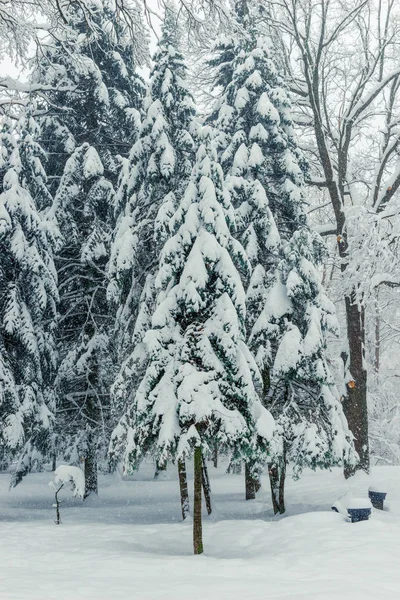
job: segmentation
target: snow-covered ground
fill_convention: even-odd
[[[289,480],[287,492],[288,512],[284,517],[273,517],[266,479],[256,501],[245,502],[242,476],[225,474],[223,466],[216,471],[210,466],[214,503],[214,515],[204,519],[205,555],[193,557],[191,523],[180,523],[179,492],[175,473],[171,468],[165,480],[153,481],[154,466],[149,464],[131,481],[123,481],[115,475],[101,476],[100,496],[83,502],[66,492],[61,510],[62,526],[55,525],[50,473],[33,474],[12,491],[8,491],[9,475],[0,474],[0,600],[184,600],[320,600],[396,599],[400,597],[400,468],[392,467],[375,468],[371,477],[361,474],[346,484],[339,470],[329,473],[306,472],[298,482]],[[347,491],[358,497],[366,497],[368,488],[372,484],[388,491],[387,511],[373,511],[370,521],[352,524],[330,509],[332,502]]]

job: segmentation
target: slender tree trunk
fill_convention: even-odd
[[[375,308],[375,357],[374,364],[377,382],[379,382],[380,362],[381,338],[381,322],[379,306],[379,294],[378,289],[376,293]]]
[[[219,443],[215,442],[213,448],[212,455],[212,459],[214,468],[217,468],[218,466],[218,444]]]
[[[281,466],[271,463],[268,465],[268,469],[271,491],[271,496],[274,514],[285,514],[285,503],[284,492],[285,488],[286,466],[284,462]]]
[[[193,538],[194,554],[199,554],[203,553],[202,526],[202,452],[201,447],[196,447],[194,454],[194,490],[193,513]]]
[[[64,486],[64,484],[62,484],[57,488],[59,489],[55,489],[55,500],[56,516],[55,522],[57,525],[61,524],[60,509],[60,505],[62,501],[59,500],[58,495],[58,494]]]
[[[84,464],[85,486],[84,499],[86,499],[91,493],[98,494],[98,478],[97,467],[96,446],[91,437],[91,435],[88,440],[87,447],[87,452]]]
[[[56,469],[57,455],[55,451],[52,454],[52,471],[55,471]]]
[[[161,463],[158,461],[156,461],[156,467],[154,477],[154,479],[158,479],[160,476],[160,474],[165,474],[165,473],[167,469],[167,463]]]
[[[232,462],[232,460],[231,460],[228,467],[227,472],[231,474],[240,475],[242,471],[242,465],[241,463],[236,461]]]
[[[185,520],[190,511],[190,507],[188,489],[186,468],[185,459],[178,459],[178,470],[180,490],[181,504],[182,515],[182,519]]]
[[[367,373],[364,367],[365,327],[365,310],[357,304],[353,298],[345,297],[347,324],[347,330],[350,354],[349,361],[349,369],[352,379],[351,385],[347,385],[347,393],[344,400],[343,405],[344,412],[348,422],[349,427],[354,436],[354,444],[360,460],[358,467],[368,472],[370,467],[369,454],[368,425],[367,390]],[[346,478],[354,474],[355,468],[345,467],[345,474]]]
[[[211,491],[210,483],[207,466],[204,456],[202,458],[202,483],[205,501],[207,512],[209,516],[212,512]]]
[[[258,491],[256,488],[256,481],[252,474],[251,467],[246,461],[245,466],[245,496],[246,500],[251,500],[256,498],[256,491]]]

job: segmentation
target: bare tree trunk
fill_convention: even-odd
[[[219,443],[215,442],[213,448],[212,455],[212,459],[214,468],[217,468],[218,466],[218,444]]]
[[[196,447],[194,454],[194,489],[193,512],[193,540],[194,554],[199,554],[203,553],[202,526],[202,452],[201,447]]]
[[[56,517],[55,522],[57,525],[61,524],[60,509],[60,504],[63,502],[58,498],[58,494],[64,486],[64,484],[62,484],[57,488],[59,489],[54,488],[55,494],[55,502],[54,506],[56,509]]]
[[[365,326],[365,312],[364,308],[359,306],[354,300],[346,296],[345,300],[347,323],[347,330],[350,354],[349,361],[349,370],[352,377],[352,381],[348,382],[346,395],[343,404],[344,412],[348,422],[349,427],[354,436],[354,444],[360,460],[358,467],[368,472],[370,467],[369,454],[368,423],[367,392],[367,373],[364,366]],[[355,468],[345,467],[345,477],[347,478],[354,474]]]
[[[379,306],[379,289],[376,293],[375,308],[375,350],[374,365],[376,376],[377,382],[379,382],[380,362],[381,340],[381,322]]]
[[[285,487],[286,470],[286,466],[285,461],[281,466],[271,463],[268,465],[268,469],[271,491],[271,496],[274,514],[284,514],[286,509],[285,508],[285,499],[284,495]]]
[[[57,455],[55,451],[52,454],[52,471],[55,471],[56,469]]]
[[[182,515],[182,519],[185,520],[190,511],[190,505],[189,500],[187,479],[185,459],[178,459],[178,470],[180,490],[181,504]]]
[[[205,501],[207,512],[209,516],[212,512],[211,493],[211,488],[210,483],[207,466],[204,456],[202,458],[202,483]]]
[[[165,474],[165,473],[167,469],[167,462],[161,463],[157,460],[156,463],[156,467],[154,477],[154,479],[158,479],[160,475],[161,474]]]
[[[96,445],[92,438],[91,434],[88,439],[87,446],[87,451],[84,463],[85,486],[84,499],[86,499],[91,493],[98,494],[98,481],[97,464],[96,449]]]
[[[245,496],[246,500],[251,500],[256,498],[256,490],[257,482],[252,474],[250,465],[246,461],[245,466]]]
[[[231,460],[228,467],[227,472],[231,474],[240,475],[242,471],[242,465],[240,462]]]

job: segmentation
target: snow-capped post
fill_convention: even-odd
[[[370,500],[367,498],[354,497],[350,495],[345,495],[334,502],[331,508],[336,512],[342,514],[347,519],[351,519],[352,523],[368,520],[371,514],[372,505]]]
[[[383,510],[384,505],[384,501],[387,495],[387,493],[386,492],[378,491],[382,488],[377,488],[374,486],[370,486],[368,492],[369,498],[374,508],[378,509],[379,510]]]
[[[364,508],[348,508],[347,511],[351,520],[352,523],[368,520],[371,514],[371,509],[370,507],[366,507]]]

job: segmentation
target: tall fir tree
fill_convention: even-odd
[[[16,485],[21,481],[22,477],[49,457],[52,446],[55,403],[53,385],[56,362],[56,352],[54,334],[58,298],[57,279],[53,258],[54,243],[58,235],[53,225],[38,208],[44,208],[48,203],[45,172],[42,164],[43,152],[38,144],[33,141],[32,134],[37,134],[37,125],[29,113],[16,126],[4,119],[1,130],[0,175],[2,193],[0,195],[0,377],[0,460],[5,463],[12,459],[17,461],[11,484]]]
[[[115,217],[113,199],[123,160],[137,136],[141,120],[142,102],[146,87],[135,67],[147,54],[147,35],[139,10],[126,21],[127,9],[121,10],[114,0],[89,0],[84,3],[62,3],[62,21],[57,21],[52,30],[52,38],[44,44],[32,76],[33,82],[46,85],[40,99],[42,133],[40,138],[48,157],[49,191],[54,197],[53,215],[62,235],[56,261],[60,290],[60,319],[57,334],[60,362],[56,383],[58,395],[57,418],[58,449],[72,461],[85,460],[86,494],[97,491],[97,460],[104,456],[110,425],[109,395],[111,382],[115,376],[115,357],[109,336],[113,321],[113,315],[106,302],[106,266],[109,260],[111,235]]]
[[[246,462],[266,451],[274,426],[270,413],[261,405],[255,387],[258,371],[245,342],[245,295],[238,268],[245,269],[246,258],[242,248],[232,236],[231,230],[234,226],[233,211],[224,186],[222,170],[217,161],[210,130],[205,128],[189,184],[172,219],[167,218],[171,232],[163,247],[156,282],[158,292],[157,305],[152,316],[152,326],[143,337],[149,356],[148,365],[129,410],[114,433],[114,446],[124,439],[124,464],[126,469],[135,468],[146,453],[152,452],[160,463],[185,457],[194,453],[195,469],[195,492],[193,513],[195,553],[202,553],[201,524],[201,475],[202,453],[217,441],[223,447],[229,448]]]
[[[216,55],[212,60],[216,85],[223,86],[221,96],[210,118],[221,133],[219,139],[219,154],[234,207],[238,224],[237,236],[243,245],[253,268],[250,280],[246,281],[247,340],[263,376],[263,401],[272,411],[277,423],[275,453],[270,466],[274,510],[284,511],[284,479],[287,460],[294,461],[296,475],[306,466],[326,467],[354,460],[351,438],[326,360],[326,336],[334,330],[334,308],[323,292],[316,266],[322,257],[322,242],[308,227],[305,211],[304,160],[295,139],[290,102],[284,81],[277,71],[269,44],[257,31],[256,9],[245,0],[235,2],[236,27],[233,36],[216,45]]]
[[[193,138],[196,126],[194,102],[186,83],[187,70],[179,46],[180,29],[177,20],[177,14],[171,6],[166,8],[161,36],[154,56],[148,95],[145,100],[145,115],[138,140],[133,146],[121,176],[116,202],[117,212],[120,216],[117,223],[111,252],[109,298],[118,307],[115,333],[116,345],[123,364],[114,386],[115,414],[120,413],[125,404],[130,405],[146,363],[146,354],[142,343],[144,334],[149,327],[155,300],[154,280],[162,244],[169,232],[168,219],[174,212],[182,197],[190,175],[195,155],[195,142]]]
[[[110,338],[113,326],[113,316],[107,303],[106,294],[107,280],[106,269],[109,257],[114,190],[111,184],[104,176],[104,167],[95,149],[87,143],[77,148],[67,162],[52,208],[53,219],[57,222],[62,238],[56,259],[56,265],[59,278],[60,304],[60,315],[57,333],[60,358],[56,382],[58,400],[57,413],[57,429],[59,450],[72,462],[85,461],[85,496],[98,491],[97,474],[98,458],[105,457],[110,429],[110,386],[115,374],[115,364]]]

